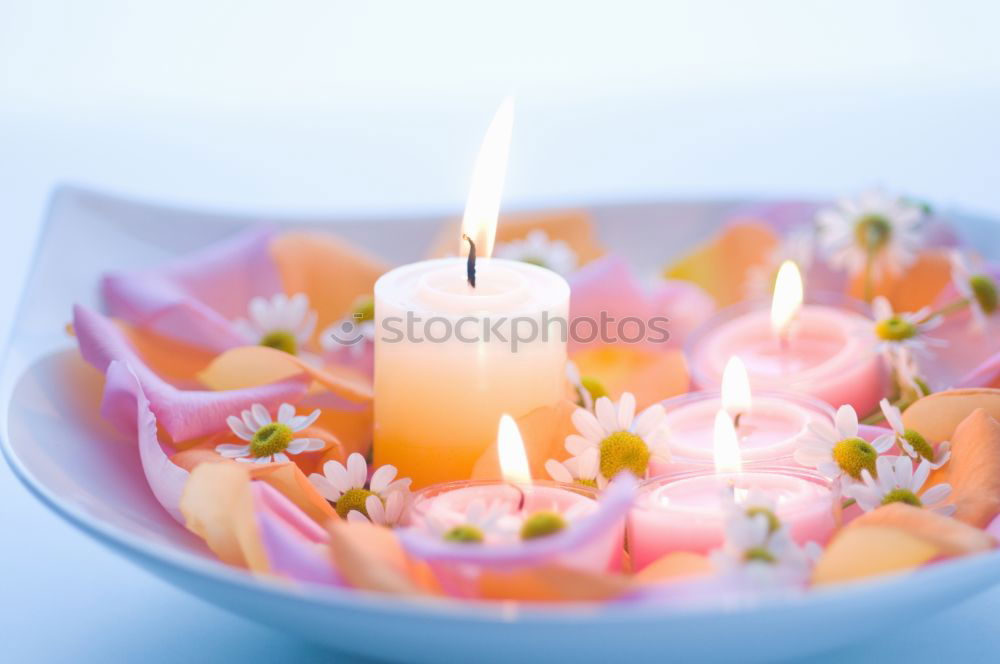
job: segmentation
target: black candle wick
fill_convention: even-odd
[[[475,244],[471,238],[467,235],[463,233],[462,238],[468,242],[469,246],[469,251],[467,263],[467,279],[471,287],[475,288],[476,284],[476,249]]]

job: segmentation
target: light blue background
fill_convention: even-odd
[[[319,0],[140,3],[0,0],[0,223],[5,258],[0,262],[0,329],[6,334],[49,190],[57,181],[72,180],[140,196],[210,207],[354,213],[393,210],[457,210],[463,202],[472,159],[490,115],[503,94],[516,93],[518,107],[506,199],[508,208],[550,203],[714,195],[836,195],[879,183],[947,205],[1000,215],[1000,46],[995,35],[1000,6],[989,2],[527,2],[352,2]],[[329,659],[327,654],[210,607],[146,575],[57,520],[21,489],[4,465],[0,473],[0,644],[10,661],[120,661]],[[960,607],[821,661],[1000,661],[1000,590],[991,590]]]

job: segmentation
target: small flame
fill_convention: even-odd
[[[796,318],[803,302],[803,290],[802,279],[797,265],[792,261],[785,260],[781,265],[777,275],[771,310],[771,322],[772,330],[777,337],[782,338],[787,336],[789,328]]]
[[[485,135],[475,162],[472,179],[466,203],[462,224],[461,234],[470,237],[475,244],[478,258],[489,258],[492,254],[502,193],[507,167],[514,114],[513,98],[507,97],[500,105]],[[466,242],[460,241],[460,256],[468,255],[469,248]]]
[[[715,416],[714,427],[714,458],[716,473],[739,473],[742,468],[742,460],[736,430],[732,419],[724,410],[720,410]]]
[[[742,360],[736,356],[731,356],[724,370],[722,379],[721,396],[723,409],[734,418],[751,410],[752,398],[750,384],[746,367]]]
[[[515,421],[510,415],[503,414],[500,420],[498,432],[498,450],[499,464],[502,477],[508,481],[522,483],[531,483],[531,472],[522,437]]]

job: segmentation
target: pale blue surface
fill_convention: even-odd
[[[879,181],[929,198],[1000,214],[998,171],[1000,99],[996,4],[904,2],[771,3],[736,13],[717,3],[678,3],[667,11],[625,2],[614,20],[574,3],[547,9],[504,2],[485,16],[451,1],[419,15],[346,3],[213,3],[175,2],[142,12],[135,3],[73,2],[0,2],[0,146],[0,228],[4,233],[5,260],[0,263],[0,328],[6,331],[46,196],[56,181],[69,178],[142,195],[212,206],[252,209],[339,210],[458,208],[478,139],[497,99],[514,88],[521,96],[508,188],[510,204],[710,193],[838,193]],[[191,598],[131,565],[62,522],[32,498],[0,463],[0,652],[11,661],[121,661],[330,660],[329,656]],[[965,604],[872,642],[814,660],[866,662],[1000,661],[1000,590],[992,589]],[[452,39],[457,28],[487,24],[489,37]]]

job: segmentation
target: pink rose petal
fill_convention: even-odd
[[[244,344],[245,340],[233,325],[234,320],[247,317],[248,302],[255,296],[269,296],[283,291],[277,267],[268,252],[273,232],[269,229],[255,229],[235,236],[197,252],[179,258],[163,266],[135,272],[110,273],[102,278],[101,291],[109,313],[133,324],[188,343],[213,350],[220,351]]]
[[[310,379],[305,374],[268,385],[231,391],[180,390],[165,382],[143,363],[120,331],[111,321],[100,314],[78,305],[74,309],[74,330],[84,359],[104,373],[113,361],[120,361],[128,365],[137,378],[157,420],[174,440],[186,440],[226,429],[226,416],[237,414],[255,403],[261,403],[272,410],[285,401],[294,402],[306,392]],[[106,416],[120,421],[120,414],[112,407]]]

